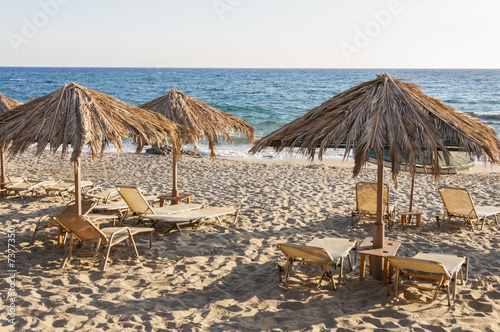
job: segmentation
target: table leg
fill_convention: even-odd
[[[186,202],[188,205],[190,202],[190,197],[187,197]]]
[[[175,205],[179,204],[179,201],[177,200],[171,200],[171,205]]]
[[[160,199],[159,202],[159,207],[163,207],[164,205],[164,199]]]
[[[419,227],[420,227],[421,220],[421,216],[420,214],[416,216],[416,226]]]
[[[401,224],[403,227],[406,223],[406,215],[401,215]]]
[[[360,273],[359,280],[362,281],[365,279],[366,260],[366,255],[362,254],[360,254]]]

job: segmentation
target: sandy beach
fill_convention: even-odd
[[[437,190],[438,185],[458,186],[468,188],[476,204],[499,206],[500,171],[498,167],[475,166],[471,171],[453,175],[443,175],[437,183],[432,176],[418,175],[415,186],[415,206],[424,210],[422,227],[396,225],[385,232],[388,238],[402,242],[398,255],[413,256],[416,251],[436,251],[470,257],[469,282],[464,286],[458,286],[456,302],[449,308],[444,292],[431,304],[410,303],[387,295],[385,285],[369,276],[363,281],[359,280],[359,259],[354,271],[346,271],[346,280],[334,291],[325,280],[318,290],[312,291],[287,288],[279,283],[276,263],[284,263],[284,257],[276,245],[280,242],[303,244],[316,237],[340,237],[361,241],[372,234],[371,223],[351,224],[351,212],[355,207],[355,182],[376,180],[375,168],[367,167],[357,179],[352,177],[352,161],[328,160],[323,162],[254,160],[219,160],[182,156],[179,165],[179,190],[194,194],[193,203],[237,207],[242,210],[236,224],[225,218],[221,227],[214,219],[204,223],[197,232],[190,230],[154,235],[151,250],[146,237],[138,237],[139,260],[135,258],[132,249],[115,249],[111,251],[110,262],[105,272],[99,271],[99,263],[76,259],[71,261],[65,271],[59,268],[64,252],[51,241],[38,241],[32,246],[28,245],[36,222],[43,215],[57,212],[64,204],[60,197],[42,195],[39,201],[34,197],[0,199],[0,216],[3,226],[0,246],[3,265],[1,331],[153,331],[182,330],[321,331],[325,330],[400,331],[500,331],[500,270],[499,255],[500,229],[490,217],[483,230],[458,229],[438,226],[434,216],[442,213],[443,206]],[[171,188],[171,158],[167,156],[106,153],[102,160],[93,163],[87,153],[82,156],[82,178],[106,189],[120,184],[140,187],[148,194],[167,193]],[[53,180],[73,177],[73,165],[56,153],[45,153],[37,159],[31,151],[7,161],[7,174]],[[396,189],[389,170],[385,170],[385,179],[390,188],[390,200],[399,208],[406,208],[409,202],[410,176],[401,172]],[[8,323],[8,289],[12,289],[7,269],[15,269],[15,324]],[[15,267],[7,267],[8,225],[15,229]]]

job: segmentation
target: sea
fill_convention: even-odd
[[[35,97],[39,97],[52,92],[65,84],[73,82],[105,93],[134,105],[140,105],[163,95],[175,88],[214,107],[243,119],[255,128],[257,140],[302,115],[323,102],[355,85],[376,78],[377,74],[386,72],[397,78],[406,79],[421,86],[426,94],[442,101],[457,110],[468,114],[488,124],[500,134],[500,70],[480,69],[293,69],[234,69],[198,68],[96,68],[0,67],[0,93],[24,103]],[[254,155],[247,154],[251,146],[246,139],[234,138],[232,144],[223,142],[217,145],[217,157],[222,158],[291,158],[300,156],[277,155],[271,150]],[[343,158],[344,151],[335,150],[327,153],[326,158]],[[124,143],[124,152],[135,152],[133,144],[128,138]],[[202,142],[197,149],[202,155],[209,155],[207,144]],[[111,145],[109,151],[115,150]],[[193,147],[185,146],[187,150]]]

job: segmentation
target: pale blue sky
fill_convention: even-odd
[[[500,19],[500,2],[492,0],[463,1],[458,0],[241,0],[37,0],[0,0],[0,66],[29,66],[180,67],[309,68],[500,68]]]

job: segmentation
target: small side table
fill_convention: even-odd
[[[179,204],[180,201],[184,199],[186,199],[186,203],[190,203],[190,199],[193,194],[187,193],[182,193],[177,196],[172,196],[167,194],[158,196],[160,202],[159,204],[161,208],[164,204],[165,199],[166,200],[170,200],[171,201],[171,205],[174,205]]]
[[[370,237],[364,239],[360,246],[358,248],[358,254],[360,254],[360,273],[359,280],[362,281],[365,279],[366,267],[366,256],[369,256],[370,263],[369,268],[370,275],[373,273],[372,266],[372,257],[383,257],[383,283],[387,285],[387,276],[389,273],[389,264],[386,258],[388,256],[394,256],[399,248],[401,244],[401,242],[385,239],[384,246],[385,247],[377,249],[373,248],[373,239]]]
[[[421,218],[421,217],[424,211],[423,210],[415,209],[411,211],[408,210],[410,209],[401,209],[400,208],[399,213],[401,217],[401,225],[404,226],[408,223],[409,225],[411,222],[412,216],[415,216],[416,222],[416,226],[420,228]]]

